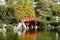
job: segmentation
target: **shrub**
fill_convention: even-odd
[[[43,21],[40,22],[40,28],[43,32],[45,26],[47,23],[47,22],[43,20]]]
[[[0,28],[4,27],[3,26],[2,24],[3,24],[2,20],[0,20]]]
[[[14,26],[10,25],[6,27],[7,31],[6,29],[7,33],[13,32],[13,30]]]
[[[58,22],[52,21],[54,22],[50,22],[51,25],[55,27],[59,25]]]
[[[58,25],[60,25],[60,21],[59,20]]]
[[[44,26],[48,23],[46,21],[42,20],[40,23],[41,26]]]

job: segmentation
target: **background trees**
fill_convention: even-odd
[[[16,20],[15,23],[17,20],[17,23],[22,20],[22,19],[27,17],[31,18],[35,18],[37,15],[37,18],[43,17],[41,18],[43,19],[47,17],[58,16],[60,16],[60,10],[59,12],[60,8],[59,9],[60,5],[55,3],[56,1],[55,0],[51,1],[47,0],[37,0],[38,2],[36,5],[38,6],[34,8],[36,9],[33,8],[34,2],[34,0],[6,0],[7,4],[8,5],[1,5],[0,8],[0,18],[3,22],[7,22],[10,23],[12,19],[13,20]],[[13,23],[15,21],[11,22]],[[35,10],[35,11],[34,12],[34,10]],[[36,15],[35,16],[35,14],[36,14]],[[9,21],[8,22],[8,20],[9,20]]]
[[[55,19],[55,17],[60,15],[60,11],[59,13],[60,7],[59,9],[60,5],[60,4],[57,4],[57,0],[38,0],[37,7],[35,8],[36,10],[37,19],[38,18],[46,19],[48,17]]]
[[[17,18],[18,14],[17,16],[13,7],[6,6],[8,7],[2,5],[1,7],[0,5],[0,20],[2,20],[4,24],[5,23],[17,23],[18,21],[18,16]]]
[[[59,16],[60,18],[60,7],[59,9],[60,5],[59,4],[55,4],[53,10],[52,11],[52,15],[55,16]]]
[[[39,13],[40,15],[45,16],[51,16],[52,14],[51,15],[51,11],[53,8],[53,4],[54,6],[53,2],[50,2],[46,0],[41,1],[43,0],[39,0],[37,5],[36,9]]]
[[[7,4],[8,5],[0,5],[0,21],[1,19],[3,23],[7,23],[10,24],[15,23],[19,23],[22,19],[23,18],[29,17],[30,18],[35,18],[35,12],[33,6],[33,0],[31,3],[30,0],[6,0]]]

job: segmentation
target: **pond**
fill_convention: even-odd
[[[6,34],[4,36],[3,33],[0,33],[0,40],[57,40],[56,37],[56,32],[48,31],[43,31],[39,33],[41,34],[37,36],[35,34],[31,34],[21,35],[16,34],[18,33],[10,32],[6,32]],[[60,40],[60,36],[59,35],[58,40]]]

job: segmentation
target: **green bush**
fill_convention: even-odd
[[[58,22],[52,21],[54,22],[50,22],[51,25],[55,27],[59,25]]]
[[[48,23],[46,21],[42,20],[40,23],[41,26],[44,26]]]
[[[60,25],[60,21],[59,20],[58,25]]]
[[[2,26],[3,23],[1,19],[0,22],[0,28],[2,28],[3,24]]]
[[[13,32],[13,30],[14,26],[10,25],[6,27],[7,31],[6,29],[7,33]]]

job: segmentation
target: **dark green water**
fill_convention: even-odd
[[[46,31],[42,32],[41,33],[37,38],[36,36],[35,40],[56,40],[56,32]],[[2,35],[4,34],[0,33],[0,40],[22,40],[22,36],[18,36],[18,34],[11,32],[7,32],[6,35]],[[60,40],[60,35],[58,39],[59,40]],[[29,39],[28,38],[28,40],[29,40]]]

